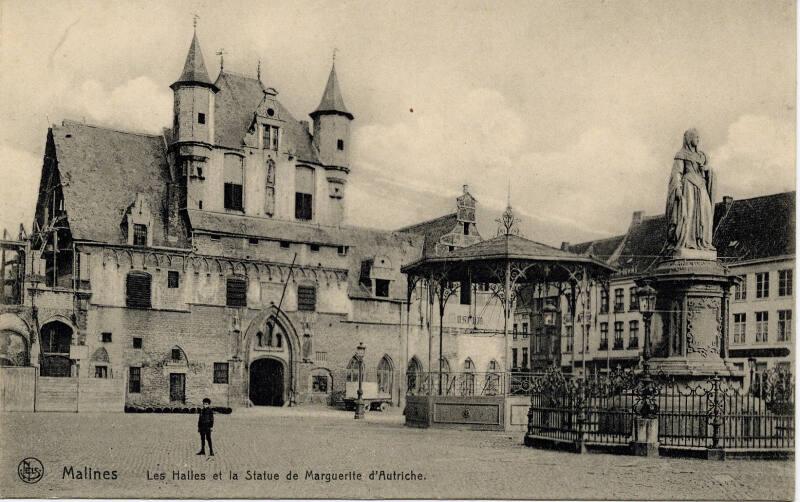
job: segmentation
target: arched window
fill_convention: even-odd
[[[276,346],[277,348],[281,348],[282,346],[282,336],[280,333],[276,333],[275,335],[276,341]]]
[[[93,367],[94,378],[109,378],[109,368],[110,362],[108,353],[105,348],[102,347],[97,349],[91,357],[90,362]]]
[[[484,390],[484,395],[497,395],[501,390],[501,383],[500,366],[495,359],[489,362],[486,378],[486,382]]]
[[[41,330],[41,362],[40,375],[54,377],[71,377],[71,361],[69,357],[70,346],[72,337],[72,329],[67,325],[59,321],[55,321],[46,324]]]
[[[409,362],[406,370],[407,384],[407,393],[413,395],[418,393],[422,390],[423,384],[422,380],[423,374],[423,370],[422,365],[415,355]]]
[[[256,333],[257,346],[259,347],[263,347],[264,345],[263,333],[259,331],[259,332]]]
[[[143,272],[136,271],[127,273],[126,282],[126,306],[134,308],[151,308],[151,278],[150,274]]]
[[[28,345],[26,340],[22,335],[10,330],[0,330],[0,366],[28,366]]]
[[[378,392],[384,394],[392,394],[393,376],[393,365],[387,355],[384,355],[380,361],[377,368],[377,376]]]
[[[357,382],[358,380],[359,363],[357,357],[353,356],[347,366],[346,371],[346,382]]]
[[[311,392],[317,394],[330,394],[332,387],[332,378],[330,373],[331,372],[324,368],[318,368],[311,371]]]
[[[463,389],[462,394],[468,396],[474,395],[475,389],[475,377],[474,373],[475,369],[475,366],[471,358],[467,358],[464,362]]]

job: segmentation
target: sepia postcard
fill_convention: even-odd
[[[0,465],[0,498],[262,499],[429,499],[792,500],[795,493],[796,201],[797,7],[795,1],[647,0],[419,1],[7,0],[0,2]]]

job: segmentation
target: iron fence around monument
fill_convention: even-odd
[[[794,446],[794,383],[789,373],[776,372],[756,387],[745,389],[714,376],[698,383],[685,383],[658,374],[651,377],[655,383],[659,440],[660,446],[686,449],[715,448],[729,450],[792,450]],[[632,439],[633,422],[641,410],[644,386],[642,373],[630,370],[617,370],[605,375],[589,375],[586,379],[569,377],[554,369],[531,380],[528,437],[589,444],[610,445],[628,444]]]

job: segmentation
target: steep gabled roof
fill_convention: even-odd
[[[313,119],[316,115],[327,114],[340,114],[346,116],[351,120],[355,117],[347,110],[342,97],[334,64],[331,69],[327,83],[320,102],[316,110],[310,114]]]
[[[796,193],[792,191],[747,199],[733,200],[729,206],[724,202],[717,204],[715,210],[715,229],[713,241],[720,259],[730,263],[795,254],[795,217]]]
[[[193,37],[185,62],[183,70],[178,80],[170,86],[174,89],[181,85],[200,85],[210,87],[216,90],[216,86],[210,80],[196,33],[194,33]]]
[[[167,243],[164,231],[165,226],[163,220],[167,203],[167,189],[170,179],[165,144],[162,136],[119,131],[65,120],[61,126],[53,126],[48,135],[53,144],[62,185],[65,206],[73,239],[102,242],[115,244],[126,243],[121,227],[125,213],[135,199],[137,193],[142,193],[149,205],[154,219],[152,231],[154,245],[175,246],[175,242]]]
[[[220,89],[215,98],[215,144],[227,148],[238,149],[242,148],[244,139],[253,124],[255,114],[265,98],[265,88],[259,79],[224,71],[219,74],[215,84]],[[318,164],[318,154],[312,143],[312,138],[307,126],[298,122],[284,106],[275,99],[274,103],[276,115],[284,121],[282,127],[283,145],[293,145],[297,159]]]
[[[457,213],[451,213],[442,216],[398,229],[397,232],[402,233],[415,233],[423,236],[424,239],[422,252],[423,256],[430,256],[434,254],[436,245],[444,235],[452,231],[458,223],[457,217]]]
[[[715,204],[713,243],[720,260],[730,264],[746,261],[791,255],[795,254],[795,191],[724,202]],[[641,223],[631,225],[626,234],[606,239],[586,242],[569,246],[572,251],[601,258],[617,268],[624,274],[636,274],[646,272],[657,265],[664,250],[666,238],[666,221],[664,215],[642,218]],[[621,249],[616,248],[621,244]]]

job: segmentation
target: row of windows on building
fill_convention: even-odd
[[[152,276],[148,273],[140,271],[132,271],[126,275],[126,306],[133,308],[152,308]],[[244,277],[232,276],[226,278],[226,288],[225,305],[229,307],[247,307],[248,280]],[[317,287],[309,285],[297,285],[297,309],[301,311],[315,311],[317,300]],[[180,288],[180,273],[176,271],[167,271],[167,289]]]
[[[755,328],[754,339],[748,340],[748,318],[747,313],[733,313],[733,344],[762,343],[766,343],[770,341],[769,332],[770,318],[770,311],[759,311],[754,313]],[[792,338],[792,323],[793,315],[791,309],[777,310],[777,325],[776,342],[789,342]]]
[[[793,295],[793,269],[783,269],[778,271],[778,284],[777,297],[788,297]],[[770,297],[770,271],[755,273],[755,299],[765,299]],[[749,274],[739,276],[740,282],[735,286],[734,297],[734,301],[743,301],[748,299],[748,280]]]

